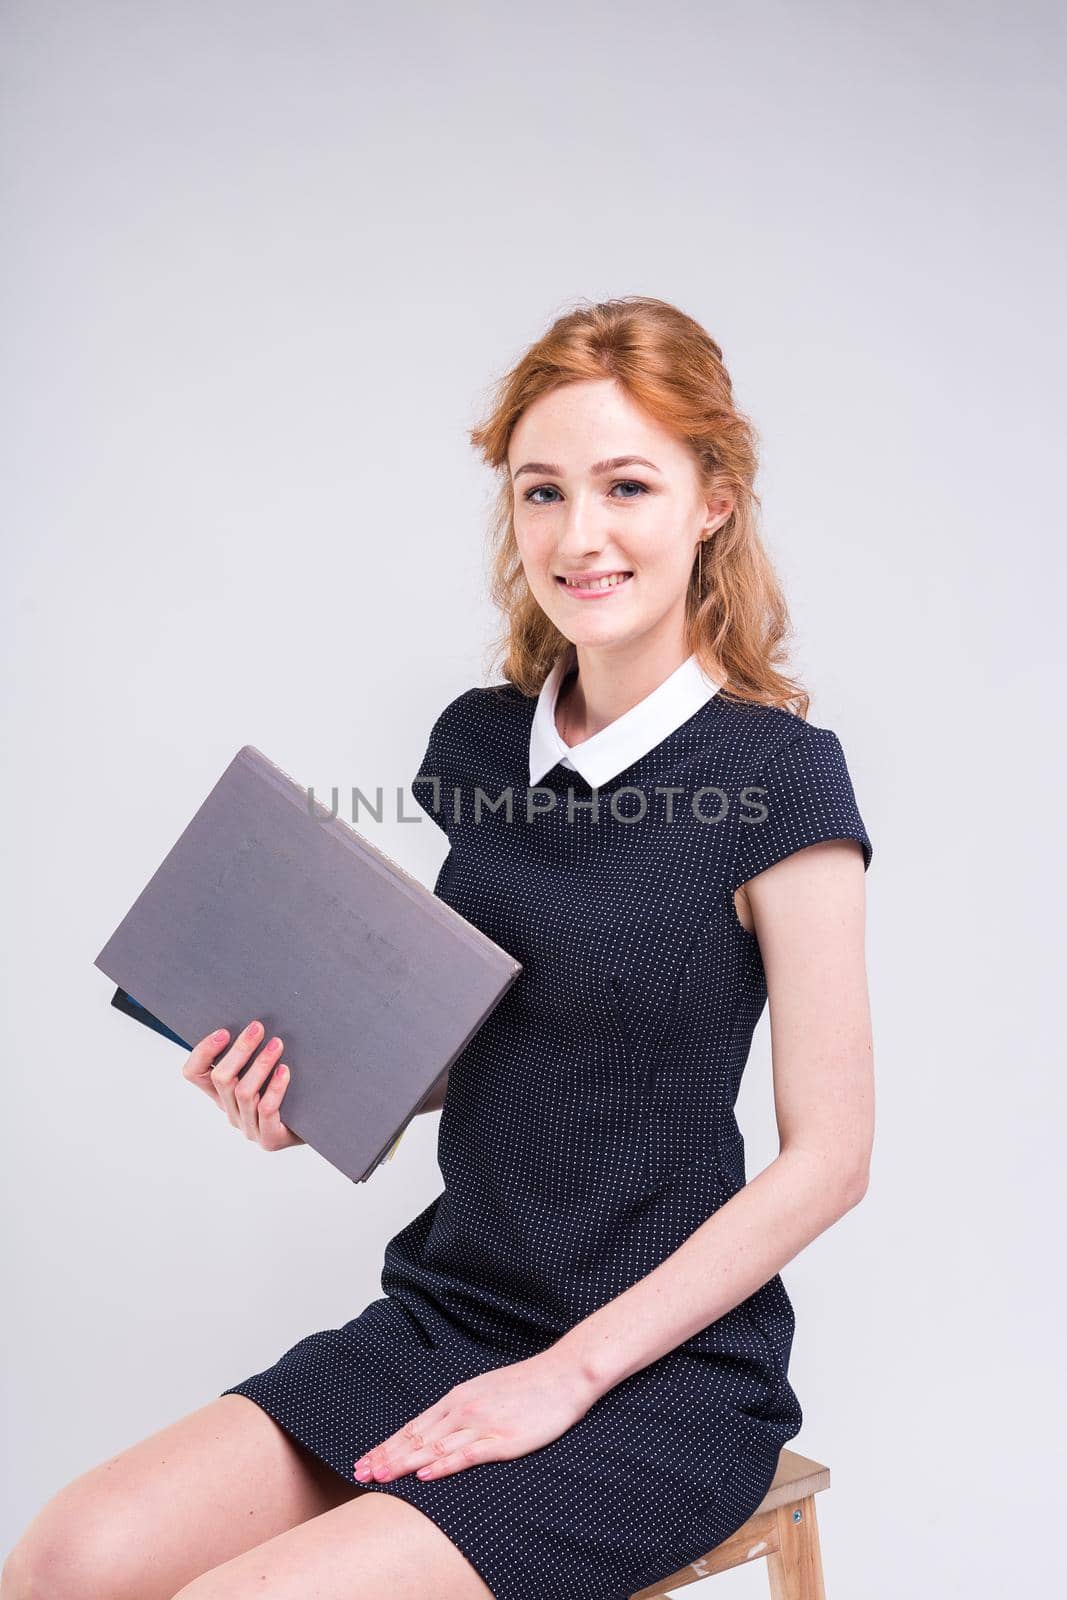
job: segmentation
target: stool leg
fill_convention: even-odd
[[[772,1600],[825,1600],[825,1593],[814,1494],[777,1509],[778,1549],[769,1553],[766,1559]]]

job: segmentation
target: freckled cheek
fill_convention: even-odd
[[[680,533],[678,520],[658,514],[641,525],[638,537],[630,537],[623,543],[623,549],[643,578],[671,586],[688,573],[691,562],[695,557],[696,535],[692,539]]]
[[[517,527],[516,540],[520,558],[527,575],[535,582],[550,586],[554,583],[553,569],[555,541],[545,538],[532,538],[521,535]]]

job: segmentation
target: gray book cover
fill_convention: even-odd
[[[281,1108],[282,1122],[352,1181],[364,1182],[392,1149],[415,1112],[519,975],[521,964],[320,802],[252,745],[242,746],[94,961],[117,987],[112,1003],[187,1049],[217,1027],[228,1027],[232,1039],[254,1017],[282,1040],[291,1075]]]

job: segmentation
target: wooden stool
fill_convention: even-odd
[[[757,1559],[766,1559],[771,1600],[825,1600],[825,1596],[814,1495],[830,1484],[829,1468],[783,1447],[772,1484],[756,1512],[735,1533],[698,1560],[633,1596],[631,1600],[669,1600],[668,1592]]]

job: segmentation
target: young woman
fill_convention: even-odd
[[[692,319],[660,301],[631,297],[564,315],[509,373],[475,442],[501,479],[493,594],[506,619],[504,681],[460,693],[436,719],[414,793],[451,842],[435,891],[523,962],[522,975],[451,1068],[438,1136],[444,1190],[386,1246],[381,1297],[342,1327],[310,1333],[269,1368],[66,1487],[40,1514],[7,1564],[2,1594],[107,1597],[393,1596],[395,1600],[623,1600],[710,1550],[754,1512],[803,1416],[787,1372],[795,1319],[778,1271],[864,1195],[873,1127],[872,1050],[864,955],[864,874],[872,853],[837,735],[807,722],[807,694],[779,670],[787,610],[757,534],[753,430],[736,408],[719,346]],[[225,1050],[214,1036],[199,1042],[185,1068],[238,1126],[273,1150],[298,1141],[282,1123],[282,1046],[254,1024]],[[769,997],[779,1155],[748,1183],[734,1107],[754,1028]]]

